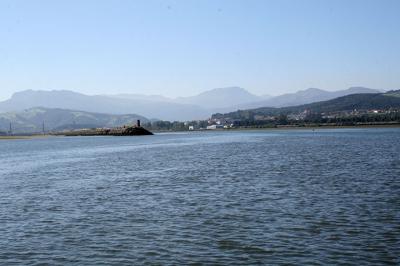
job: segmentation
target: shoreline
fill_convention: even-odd
[[[164,130],[158,130],[160,131],[155,130],[152,132],[157,133],[190,132],[217,132],[228,131],[232,131],[263,130],[288,130],[311,129],[331,129],[350,128],[348,129],[355,128],[400,128],[400,123],[398,124],[386,124],[364,125],[327,125],[293,126],[289,126],[267,127],[242,127],[222,129],[213,129],[191,130],[180,131]]]
[[[303,126],[281,126],[268,128],[268,127],[264,128],[260,127],[253,127],[255,128],[250,127],[240,128],[236,128],[239,130],[249,130],[253,129],[258,130],[270,130],[268,129],[275,130],[289,130],[294,129],[292,130],[305,129],[337,129],[346,128],[350,129],[363,128],[396,128],[400,127],[400,124],[384,124],[380,125],[345,125],[341,126],[337,125],[323,125]]]
[[[0,140],[22,140],[37,139],[44,138],[55,137],[55,135],[51,135],[48,134],[44,135],[10,135],[0,136]]]
[[[400,124],[376,124],[374,125],[326,125],[292,126],[264,127],[243,127],[223,129],[215,129],[209,130],[205,129],[201,130],[184,130],[180,131],[166,130],[154,130],[153,133],[172,133],[195,132],[218,132],[241,131],[250,131],[269,130],[273,131],[282,130],[298,130],[305,129],[303,130],[330,129],[346,129],[369,128],[400,128]],[[55,137],[70,137],[66,134],[62,134],[56,133],[55,134],[37,135],[10,135],[0,136],[0,140],[26,140],[46,138]],[[107,135],[101,135],[106,137]],[[113,135],[108,135],[109,137]]]

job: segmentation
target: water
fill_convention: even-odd
[[[400,265],[400,128],[394,129],[358,129],[263,131],[209,132],[159,135],[142,137],[82,137],[0,141],[0,265],[6,265],[59,265],[214,264],[317,265],[321,264],[366,265]]]

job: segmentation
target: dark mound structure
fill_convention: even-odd
[[[57,135],[74,136],[136,136],[153,135],[153,133],[140,126],[140,120],[138,120],[136,125],[134,126],[126,126],[118,128],[108,129],[103,128],[91,129],[73,130],[75,131],[64,132]]]
[[[134,126],[130,127],[127,127],[111,129],[87,129],[77,130],[66,132],[64,132],[58,135],[73,136],[134,136],[153,135],[153,133],[149,131],[142,127]]]
[[[142,127],[138,127],[137,126],[133,127],[128,127],[124,128],[121,130],[110,130],[108,135],[119,136],[132,136],[149,135],[153,135],[153,133],[149,131]]]

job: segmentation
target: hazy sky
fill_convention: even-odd
[[[13,92],[28,89],[69,89],[89,94],[126,93],[161,94],[168,96],[189,95],[217,87],[241,86],[256,94],[277,94],[313,87],[331,90],[342,89],[352,86],[365,86],[373,88],[400,88],[400,1],[369,0],[300,1],[210,0],[152,1],[84,0],[47,1],[31,0],[0,0],[0,99],[8,98]]]

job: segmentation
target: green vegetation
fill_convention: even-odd
[[[243,120],[235,122],[235,127],[246,127],[271,128],[283,126],[296,126],[300,127],[315,126],[346,126],[369,125],[396,124],[400,124],[400,112],[392,112],[394,113],[374,114],[365,114],[358,116],[354,116],[331,118],[325,118],[317,114],[313,114],[309,116],[302,120],[289,120],[287,116],[283,115],[277,120]]]
[[[393,91],[389,91],[383,95],[387,96],[396,97],[400,97],[400,90],[391,90]]]
[[[350,122],[397,121],[400,108],[400,102],[399,91],[392,91],[388,93],[366,94],[355,94],[341,97],[330,100],[303,105],[290,107],[276,108],[267,107],[247,110],[241,110],[225,114],[214,114],[211,120],[218,120],[242,126],[265,124],[272,125],[280,125],[304,123],[339,123]]]
[[[225,114],[214,114],[212,118],[219,119],[229,118],[231,119],[252,120],[256,115],[269,116],[275,116],[283,114],[285,115],[299,113],[307,110],[312,113],[321,113],[346,112],[356,110],[379,110],[400,109],[400,90],[396,91],[392,91],[388,93],[366,94],[354,94],[341,97],[330,100],[297,106],[277,108],[268,107],[246,110],[238,110],[238,111]]]

